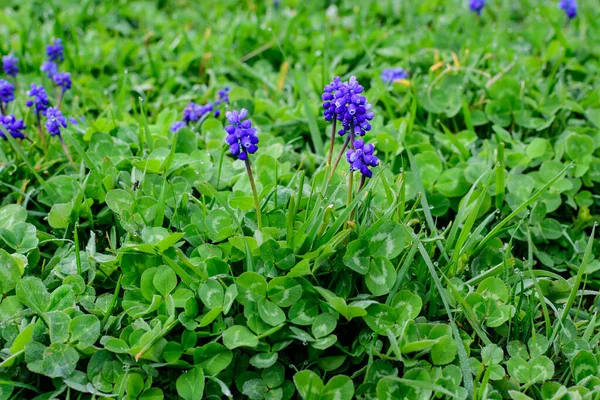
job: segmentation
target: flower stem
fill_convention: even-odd
[[[66,145],[62,136],[63,135],[59,135],[60,142],[64,152],[67,157],[69,162],[73,168],[77,171],[78,169],[77,165],[76,165],[71,156]]]
[[[329,151],[327,163],[327,166],[330,166],[331,164],[333,153],[333,149],[335,140],[336,130],[336,124],[337,120],[334,115],[334,117],[332,125],[331,137]]]
[[[37,111],[36,113],[36,117],[38,132],[44,153],[45,155],[46,153],[46,146],[44,134],[42,128],[40,115]]]
[[[260,205],[257,192],[256,187],[251,168],[250,162],[247,157],[246,160],[244,160],[250,183],[253,194],[256,211],[258,229],[262,231],[262,223]]]
[[[350,142],[350,135],[348,135],[344,143],[331,171],[330,174],[328,181],[331,181],[332,178],[336,169],[339,164],[341,158]]]
[[[363,175],[362,174],[361,179],[358,190],[357,194],[358,193],[362,190],[362,189],[366,181],[365,175]]]

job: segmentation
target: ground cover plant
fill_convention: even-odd
[[[570,1],[431,0],[426,2],[317,0],[187,2],[183,1],[4,1],[0,7],[0,109],[0,399],[190,399],[213,398],[285,399],[597,399],[600,394],[599,306],[600,266],[597,225],[600,207],[600,5],[594,0]]]

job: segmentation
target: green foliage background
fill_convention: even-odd
[[[598,299],[600,260],[595,230],[600,208],[600,5],[594,0],[580,0],[579,16],[570,22],[552,0],[489,0],[481,18],[468,11],[467,1],[282,1],[278,9],[268,1],[4,1],[0,7],[0,53],[20,57],[17,96],[9,111],[26,120],[32,142],[1,142],[0,152],[0,399],[111,398],[390,399],[464,398],[562,399],[597,398],[600,392]],[[374,144],[382,163],[364,189],[347,204],[347,168],[344,159],[329,183],[325,163],[330,127],[322,120],[321,89],[335,76],[359,78],[376,115],[366,141]],[[226,156],[222,115],[173,134],[169,129],[189,102],[212,102],[222,87],[231,86],[231,108],[247,108],[260,135],[260,149],[252,160],[265,226],[260,232],[244,164]],[[61,105],[64,114],[81,120],[63,134],[77,167],[70,166],[56,137],[43,150],[35,131],[35,118],[24,105],[29,83],[51,84],[38,70],[45,58],[45,44],[62,37],[73,87]],[[385,68],[398,66],[409,71],[410,80],[387,85],[378,77]]]

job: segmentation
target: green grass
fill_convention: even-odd
[[[600,246],[596,227],[600,219],[600,5],[594,0],[579,0],[579,16],[569,22],[556,1],[526,0],[518,2],[489,0],[480,17],[469,11],[467,0],[413,2],[388,0],[282,0],[279,9],[270,1],[29,1],[6,0],[0,7],[0,55],[12,53],[20,59],[15,99],[7,111],[26,122],[29,140],[0,140],[0,399],[198,399],[202,398],[277,399],[597,399],[600,394],[600,325],[597,318],[600,283]],[[349,174],[345,156],[333,173],[328,161],[332,126],[323,119],[321,92],[334,77],[358,77],[375,115],[364,141],[374,144],[380,163],[359,192],[360,173]],[[74,85],[61,102],[61,112],[79,121],[63,131],[66,153],[57,137],[39,137],[34,113],[25,104],[30,83],[44,84],[53,105],[58,101],[52,82],[39,71],[52,38],[62,38],[66,53],[60,70],[71,72]],[[255,198],[243,161],[234,160],[225,146],[225,115],[211,115],[174,133],[170,129],[189,103],[212,103],[224,87],[230,87],[228,110],[246,108],[260,139],[259,150],[249,158],[257,194]],[[410,78],[389,85],[379,77],[387,67],[404,67]],[[336,135],[332,154],[335,161],[345,139]]]

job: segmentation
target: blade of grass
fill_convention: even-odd
[[[407,151],[410,163],[411,169],[414,175],[414,180],[417,187],[417,191],[421,193],[421,202],[425,218],[430,230],[434,236],[438,236],[437,229],[431,213],[430,207],[428,203],[427,198],[423,184],[417,164],[414,156],[411,151],[407,147]],[[445,260],[449,260],[446,250],[440,241],[436,241],[436,244],[441,252]]]
[[[586,268],[591,255],[594,241],[595,231],[598,223],[595,223],[592,229],[592,231],[585,250],[582,261],[577,273],[576,278],[568,298],[567,302],[559,319],[560,324],[556,324],[554,330],[550,339],[551,344],[556,337],[568,314],[574,302],[578,292],[584,272]]]
[[[434,265],[430,257],[425,248],[417,236],[411,232],[412,239],[418,248],[428,269],[437,289],[445,310],[448,316],[449,322],[453,333],[453,337],[457,345],[459,358],[459,362],[463,375],[464,386],[468,393],[473,393],[474,387],[473,377],[467,354],[451,310],[446,294]]]

